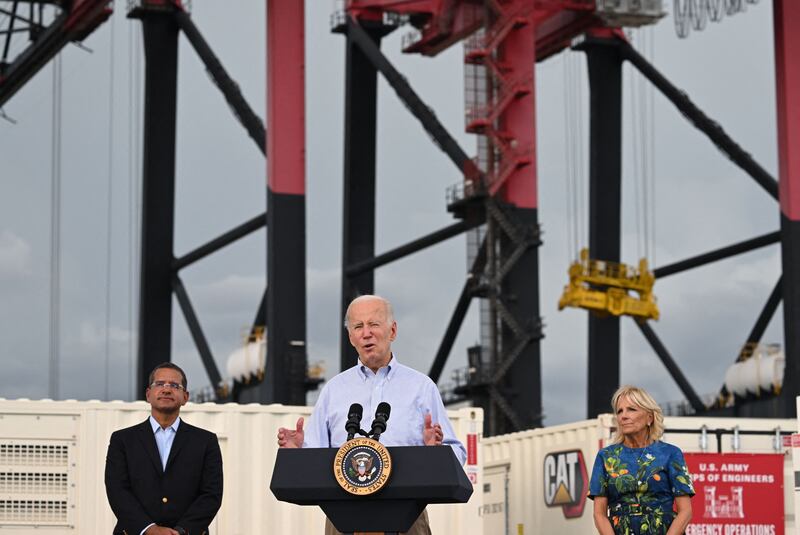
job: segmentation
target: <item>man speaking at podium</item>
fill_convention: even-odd
[[[373,414],[381,401],[391,406],[391,418],[380,437],[381,444],[389,446],[449,445],[462,464],[466,461],[466,449],[456,437],[435,383],[427,376],[400,363],[391,351],[391,344],[397,336],[397,327],[389,301],[377,295],[365,295],[352,300],[344,318],[350,342],[359,354],[357,364],[333,377],[322,390],[313,411],[309,428],[304,431],[304,418],[299,418],[294,429],[279,428],[278,433],[279,447],[340,447],[347,439],[348,408],[355,403],[362,405],[367,415]],[[431,534],[427,514],[423,512],[408,533],[414,535]],[[326,535],[338,533],[329,520],[326,524]]]

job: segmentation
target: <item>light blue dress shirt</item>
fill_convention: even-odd
[[[166,466],[174,439],[180,424],[180,416],[169,426],[164,430],[157,421],[150,415],[149,420],[153,430],[159,453],[162,465],[162,469],[166,470]]]
[[[398,362],[394,354],[388,365],[375,373],[359,361],[357,365],[340,373],[328,381],[320,394],[305,432],[304,447],[339,447],[347,440],[345,425],[351,404],[358,403],[363,406],[362,429],[369,431],[377,407],[380,402],[390,403],[391,409],[386,430],[380,437],[380,443],[389,446],[423,446],[424,415],[428,413],[432,415],[432,424],[440,423],[443,433],[443,444],[450,446],[463,466],[466,459],[466,451],[463,445],[456,437],[436,384],[427,376]]]

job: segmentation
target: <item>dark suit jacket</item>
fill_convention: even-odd
[[[142,529],[152,523],[168,527],[181,526],[191,535],[204,535],[221,505],[223,485],[222,460],[216,435],[181,420],[167,461],[166,470],[163,470],[151,424],[148,419],[143,423],[114,432],[111,436],[106,460],[105,483],[108,501],[118,521],[114,529],[114,535],[139,535]]]

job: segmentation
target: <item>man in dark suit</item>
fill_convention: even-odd
[[[151,406],[151,416],[140,424],[114,432],[111,436],[106,460],[105,481],[108,500],[117,520],[113,533],[117,535],[206,535],[210,524],[221,505],[223,481],[221,453],[216,435],[182,421],[179,416],[180,409],[189,399],[186,376],[179,367],[171,363],[162,363],[151,372],[145,397]]]

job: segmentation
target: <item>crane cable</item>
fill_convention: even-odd
[[[140,34],[132,23],[128,28],[128,189],[128,269],[128,339],[129,379],[129,399],[136,400],[137,364],[136,328],[137,308],[136,296],[138,271],[139,235],[139,196],[141,189],[139,182],[141,174],[141,144],[141,85],[142,59]]]
[[[563,79],[563,86],[565,90],[563,95],[564,131],[564,148],[566,183],[566,223],[568,244],[567,249],[567,262],[568,266],[574,259],[573,255],[577,250],[576,228],[577,224],[575,220],[577,216],[573,207],[574,201],[576,195],[574,182],[573,163],[570,142],[573,136],[572,130],[571,111],[573,106],[571,93],[572,87],[570,64],[570,51],[566,50],[562,55]]]
[[[656,189],[656,141],[655,118],[655,87],[645,81],[643,76],[641,81],[645,85],[648,105],[647,114],[649,133],[648,137],[649,143],[649,181],[645,183],[648,190],[649,207],[646,206],[650,220],[649,228],[650,230],[649,243],[651,247],[648,257],[651,266],[655,266],[657,261],[656,252],[656,224],[657,220],[656,201],[657,196]],[[656,61],[655,28],[651,26],[645,30],[648,37],[648,50],[646,50],[647,57],[652,64]]]
[[[106,268],[105,317],[105,356],[104,363],[105,381],[104,400],[109,401],[110,364],[111,342],[110,334],[111,324],[111,274],[112,252],[112,232],[113,228],[112,219],[113,189],[114,121],[114,93],[115,73],[114,66],[115,44],[115,18],[113,14],[110,21],[109,69],[108,132],[107,136],[108,142],[107,167],[107,215],[106,225],[107,235]],[[115,13],[114,6],[112,1],[112,13]]]
[[[586,166],[586,145],[588,138],[585,127],[585,118],[584,107],[588,101],[584,97],[584,87],[588,82],[588,74],[584,66],[586,60],[584,54],[573,54],[574,83],[577,95],[575,99],[576,125],[577,134],[573,139],[576,156],[576,184],[577,194],[576,201],[577,205],[578,239],[578,245],[575,250],[581,249],[581,245],[588,247],[588,231],[588,174]]]
[[[643,134],[641,130],[641,101],[635,76],[631,69],[627,69],[631,95],[630,100],[630,135],[632,166],[632,179],[634,191],[635,224],[636,234],[636,258],[642,258],[645,247],[645,241],[643,205],[643,187],[644,177],[642,173],[644,155],[642,150],[643,142]],[[637,35],[642,36],[641,31]]]
[[[58,399],[59,395],[60,310],[60,274],[61,252],[60,238],[61,202],[61,166],[62,146],[61,142],[62,122],[62,56],[59,52],[54,58],[53,63],[52,121],[51,144],[51,204],[50,208],[51,216],[50,257],[49,350],[49,395],[51,399]]]
[[[637,237],[637,257],[646,258],[651,265],[655,262],[655,253],[653,245],[655,241],[655,142],[654,119],[654,91],[642,75],[638,77],[638,84],[632,69],[627,71],[631,95],[630,101],[632,170]],[[641,53],[652,61],[654,53],[654,36],[652,28],[644,28],[637,30],[636,36],[639,41]]]
[[[567,50],[563,55],[564,101],[564,137],[565,153],[567,235],[569,242],[567,257],[568,264],[577,259],[581,246],[586,243],[585,202],[586,189],[585,184],[584,146],[583,93],[582,63],[579,55]]]

